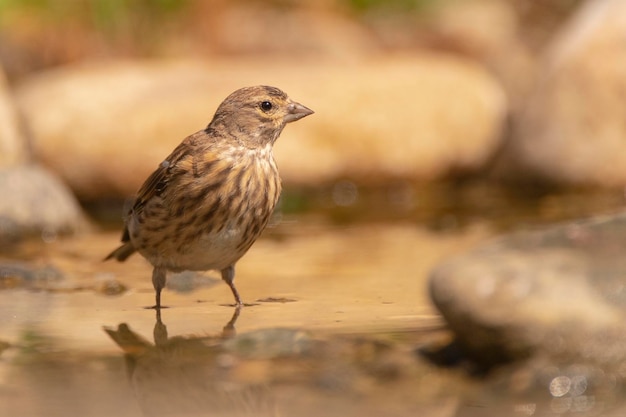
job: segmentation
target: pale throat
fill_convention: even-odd
[[[268,161],[274,166],[273,147],[273,143],[267,143],[261,146],[247,146],[243,144],[240,144],[236,147],[231,147],[229,151],[224,156],[234,162],[242,160],[253,160],[259,162],[264,162]]]

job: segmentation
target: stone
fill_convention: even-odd
[[[432,300],[454,332],[459,344],[470,356],[487,365],[536,356],[549,358],[553,363],[585,363],[608,368],[622,364],[626,357],[626,259],[623,255],[624,239],[626,232],[626,212],[615,215],[557,225],[545,230],[516,233],[499,239],[458,257],[444,262],[434,269],[430,277],[430,291]]]
[[[12,167],[4,168],[0,167],[0,195],[6,196],[0,199],[0,243],[12,242],[27,236],[35,235],[48,242],[55,240],[61,234],[73,233],[88,228],[88,223],[78,203],[67,187],[48,171],[36,165],[20,165]]]
[[[608,187],[626,185],[626,125],[623,120],[626,109],[626,98],[622,93],[626,87],[626,45],[623,40],[626,36],[626,3],[619,0],[586,1],[569,22],[557,34],[548,48],[538,70],[538,79],[525,106],[514,118],[514,134],[495,170],[502,176],[515,179],[531,179],[561,185],[594,185]]]
[[[438,44],[432,46],[453,50],[460,54],[471,57],[486,66],[499,80],[507,94],[510,111],[515,112],[525,101],[534,81],[537,63],[537,56],[527,38],[530,33],[552,33],[551,28],[537,27],[539,18],[528,22],[523,19],[518,10],[522,7],[526,12],[533,8],[546,7],[544,3],[519,6],[516,2],[496,0],[467,0],[465,1],[439,2],[430,15],[428,29]],[[541,11],[534,13],[541,15]]]
[[[0,67],[0,195],[4,197],[0,199],[0,244],[12,242],[33,234],[47,241],[55,239],[58,234],[74,232],[87,226],[87,222],[77,201],[65,185],[51,172],[33,163],[20,112],[16,107],[4,73]]]
[[[362,60],[348,63],[312,62],[305,64],[257,58],[243,61],[118,62],[71,67],[45,72],[24,81],[17,90],[19,104],[33,133],[33,148],[37,158],[61,176],[82,200],[132,196],[145,179],[184,137],[206,126],[219,103],[231,92],[246,85],[263,84],[275,85],[315,111],[315,115],[303,123],[287,127],[275,147],[276,158],[286,185],[313,185],[349,177],[367,183],[392,179],[431,180],[462,171],[481,170],[499,146],[507,109],[505,96],[500,86],[485,69],[469,60],[443,54],[421,54],[417,56]]]
[[[260,359],[267,359],[297,355],[305,355],[311,353],[315,346],[314,340],[310,334],[302,330],[289,329],[285,328],[270,328],[249,332],[235,337],[224,342],[223,346],[226,351],[251,358]]]
[[[10,166],[26,162],[28,158],[27,146],[24,138],[20,119],[14,105],[12,95],[8,85],[4,72],[0,66],[0,167],[5,166]]]
[[[27,288],[40,290],[55,287],[57,283],[65,278],[63,272],[51,265],[37,266],[19,262],[0,262],[0,289],[4,290],[18,288]]]

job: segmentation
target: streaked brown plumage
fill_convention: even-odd
[[[265,228],[279,198],[281,186],[277,168],[272,153],[272,147],[286,124],[300,119],[313,113],[309,108],[293,101],[282,91],[274,87],[257,86],[239,89],[231,94],[221,103],[208,127],[187,137],[159,166],[148,178],[140,189],[136,200],[127,217],[121,246],[106,257],[123,261],[136,251],[145,257],[154,267],[152,279],[156,294],[155,308],[161,308],[160,295],[166,281],[166,271],[201,270],[220,270],[223,279],[231,288],[237,306],[244,305],[234,285],[234,265],[243,256]]]

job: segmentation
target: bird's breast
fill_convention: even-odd
[[[239,154],[239,159],[221,161],[229,166],[222,169],[221,174],[206,178],[200,177],[193,179],[192,186],[185,187],[185,193],[172,193],[163,200],[154,199],[146,207],[140,223],[136,221],[131,229],[141,240],[150,241],[150,245],[136,245],[141,253],[152,263],[173,270],[198,270],[221,269],[233,264],[243,256],[264,230],[271,217],[280,195],[281,185],[276,165],[270,153]],[[161,216],[156,216],[153,206],[170,209],[160,211]]]

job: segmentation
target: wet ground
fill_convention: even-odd
[[[424,210],[401,190],[385,197],[401,203],[385,212],[356,210],[368,197],[335,200],[332,209],[333,190],[304,203],[296,196],[287,202],[286,212],[238,264],[236,284],[247,306],[239,312],[231,306],[232,294],[216,273],[172,275],[162,299],[167,308],[159,314],[145,307],[154,304],[150,265],[137,255],[122,264],[100,261],[118,243],[119,233],[108,228],[69,238],[47,236],[3,249],[0,300],[0,416],[229,416],[233,415],[310,416],[489,416],[512,415],[618,415],[623,410],[610,387],[588,399],[575,380],[554,371],[554,377],[537,383],[536,392],[528,372],[512,369],[479,377],[463,364],[447,368],[446,351],[439,351],[452,337],[427,297],[427,273],[440,260],[478,245],[503,231],[547,222],[619,207],[622,197],[613,193],[599,199],[567,194],[532,200],[527,211],[508,201],[493,204],[488,190],[465,190],[460,194],[439,190],[428,200],[436,210]],[[480,202],[470,211],[463,209],[462,201]],[[569,381],[568,389],[555,395],[551,390]],[[373,208],[380,196],[367,203]],[[449,201],[441,195],[455,195]],[[510,215],[517,210],[524,216]]]

